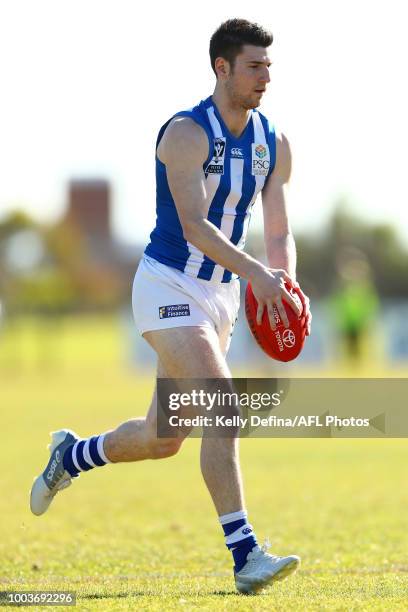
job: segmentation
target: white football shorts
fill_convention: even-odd
[[[240,280],[233,280],[228,283],[221,283],[217,281],[209,281],[190,276],[176,269],[163,264],[152,258],[144,255],[140,262],[134,279],[132,293],[132,305],[135,322],[141,335],[148,331],[171,328],[196,326],[214,329],[218,335],[222,353],[226,355],[229,347],[232,333],[237,317],[240,304]]]

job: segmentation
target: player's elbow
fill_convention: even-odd
[[[183,221],[182,224],[183,233],[185,240],[195,245],[196,240],[202,233],[202,219],[197,219],[192,218]]]

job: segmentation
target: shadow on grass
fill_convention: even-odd
[[[96,599],[107,599],[126,598],[135,595],[134,593],[110,593],[112,594],[106,593],[91,593],[87,594],[80,594],[78,595],[78,599],[87,599],[91,600]]]
[[[162,597],[166,595],[164,592],[157,593],[150,591],[130,591],[126,593],[94,593],[82,594],[78,596],[78,599],[92,600],[101,599],[110,599],[134,597]],[[202,597],[215,596],[222,597],[234,595],[240,596],[235,590],[217,590],[213,591],[200,593],[195,593],[187,592],[189,593],[178,592],[176,597]],[[175,596],[173,592],[168,595]]]

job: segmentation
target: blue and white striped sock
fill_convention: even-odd
[[[68,448],[64,454],[63,463],[65,469],[72,477],[76,476],[79,472],[91,470],[95,467],[103,466],[112,462],[106,457],[103,446],[104,440],[106,433],[98,436],[93,436],[85,439],[77,440],[72,447]]]
[[[234,571],[239,572],[246,563],[248,553],[257,545],[256,537],[252,527],[248,522],[247,518],[247,514],[245,510],[235,512],[220,516],[219,520],[223,528],[227,547],[232,552],[235,564]]]

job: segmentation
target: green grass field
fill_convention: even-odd
[[[273,551],[282,554],[294,552],[302,557],[303,565],[299,573],[253,598],[235,594],[230,559],[214,509],[199,472],[199,440],[187,440],[179,455],[166,460],[108,466],[81,476],[70,489],[59,494],[49,512],[41,518],[30,515],[27,498],[33,477],[41,470],[47,458],[48,432],[67,425],[83,436],[101,432],[132,416],[144,413],[152,391],[152,379],[139,377],[102,361],[91,367],[71,359],[71,367],[57,371],[2,371],[0,383],[0,403],[2,414],[0,525],[1,567],[1,590],[74,590],[77,594],[77,610],[285,610],[408,610],[408,531],[407,444],[406,440],[276,439],[242,440],[241,457],[246,486],[247,504],[259,540],[269,536]],[[110,347],[108,338],[97,347]]]

